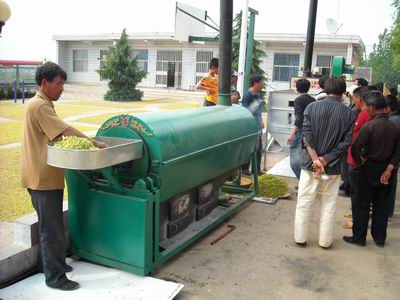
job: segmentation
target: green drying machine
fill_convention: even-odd
[[[85,151],[58,149],[48,145],[48,164],[66,168],[65,174],[68,188],[70,246],[73,254],[92,261],[145,276],[223,221],[255,195],[258,185],[257,176],[253,174],[253,184],[251,188],[243,188],[232,178],[241,165],[251,160],[254,168],[256,164],[255,148],[259,133],[255,119],[248,110],[240,106],[219,106],[186,110],[115,116],[104,123],[97,132],[96,138],[107,143],[109,147],[105,149]],[[235,195],[228,205],[220,203],[221,194]]]

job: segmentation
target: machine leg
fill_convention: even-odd
[[[258,193],[258,174],[257,169],[258,171],[257,164],[257,157],[256,152],[253,152],[252,159],[252,170],[254,186],[254,191],[257,195]]]

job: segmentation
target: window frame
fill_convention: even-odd
[[[89,64],[89,50],[87,49],[73,49],[72,56],[72,72],[75,73],[87,73],[89,70],[88,66]],[[77,59],[76,54],[80,52],[81,53],[86,53],[86,58],[78,58]],[[76,68],[79,66],[80,66],[80,68]]]
[[[276,52],[275,54],[274,52],[273,67],[273,72],[272,81],[275,82],[290,82],[291,77],[295,77],[299,76],[298,75],[300,64],[300,55],[301,54],[297,53]],[[289,64],[291,60],[287,59],[287,64],[276,64],[277,56],[279,55],[286,55],[289,59],[289,56],[297,56],[297,65],[293,65]],[[288,72],[288,76],[287,80],[282,80],[281,76],[279,76],[279,78],[276,77],[276,69],[279,68],[280,70],[284,69],[293,70],[295,74],[291,75],[289,70]],[[281,75],[280,73],[278,74]]]

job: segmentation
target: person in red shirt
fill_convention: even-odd
[[[352,143],[354,142],[358,135],[363,125],[371,120],[370,116],[368,112],[367,105],[363,97],[367,93],[369,92],[368,88],[364,87],[358,87],[354,89],[351,95],[351,100],[355,107],[359,113],[354,126],[352,136]],[[353,158],[351,152],[351,146],[349,146],[347,161],[349,165],[349,176],[351,191],[351,206],[353,211],[355,196],[357,190],[356,179],[359,171]],[[353,225],[351,221],[345,223],[343,227],[347,229],[351,229]],[[347,213],[346,217],[351,217],[351,215]]]

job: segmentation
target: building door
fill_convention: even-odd
[[[167,87],[174,87],[175,85],[175,62],[168,62],[167,77]]]

